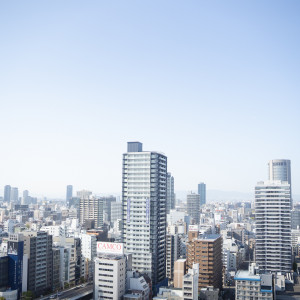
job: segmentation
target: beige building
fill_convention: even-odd
[[[174,288],[182,288],[183,286],[183,278],[186,273],[186,259],[179,259],[175,261],[174,266]]]
[[[222,239],[220,235],[216,234],[205,234],[197,238],[193,237],[189,241],[187,247],[187,262],[186,269],[192,269],[194,263],[199,263],[199,289],[204,288],[210,286],[221,289],[222,287]]]

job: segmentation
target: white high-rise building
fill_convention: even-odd
[[[83,273],[85,278],[92,278],[93,274],[93,261],[97,254],[97,243],[96,236],[92,235],[84,234],[80,234],[81,244],[81,251],[83,262],[82,273],[82,275]]]
[[[286,181],[267,181],[265,182],[259,182],[255,188],[255,211],[256,233],[256,245],[255,252],[256,262],[261,270],[273,272],[290,272],[291,268],[291,201],[290,184]]]
[[[152,280],[152,286],[155,287],[159,283],[164,283],[166,277],[165,262],[166,222],[166,201],[167,179],[167,157],[163,154],[157,152],[143,151],[141,142],[128,142],[128,152],[123,155],[123,182],[122,199],[123,207],[122,220],[123,222],[122,235],[125,251],[132,254],[132,268],[142,273],[147,273]]]
[[[274,180],[287,181],[291,186],[291,164],[290,160],[284,159],[276,159],[274,160],[270,160],[268,164],[269,170],[269,174],[268,179],[270,180]]]
[[[271,180],[275,180],[286,181],[290,184],[291,196],[291,200],[292,198],[292,193],[291,174],[291,161],[286,159],[276,159],[269,161],[268,166],[269,175],[268,179]],[[291,210],[293,207],[293,201],[291,201]]]

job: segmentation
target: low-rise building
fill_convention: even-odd
[[[273,274],[258,274],[256,267],[254,263],[252,263],[248,271],[244,270],[241,270],[237,272],[234,278],[236,283],[236,300],[265,300],[274,299],[275,291],[273,281]]]
[[[105,299],[120,300],[125,293],[126,287],[126,256],[121,254],[100,254],[95,260],[94,283],[94,299]]]

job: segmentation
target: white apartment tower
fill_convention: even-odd
[[[132,253],[132,268],[142,273],[147,273],[152,280],[152,286],[155,287],[158,283],[163,283],[166,277],[165,262],[166,222],[166,201],[167,179],[167,157],[161,153],[142,150],[142,143],[136,142],[128,142],[128,152],[123,155],[123,173],[122,202],[123,206],[122,219],[122,237],[126,253]]]
[[[291,268],[291,199],[290,184],[286,181],[267,181],[265,182],[259,182],[255,188],[255,211],[256,233],[256,245],[255,252],[256,262],[261,270],[267,271],[272,273],[279,272],[290,272]]]

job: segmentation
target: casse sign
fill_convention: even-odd
[[[119,243],[101,242],[97,242],[97,253],[103,253],[120,254],[124,254],[124,252],[123,243]]]
[[[199,226],[197,225],[189,225],[189,231],[198,231],[199,230]]]

